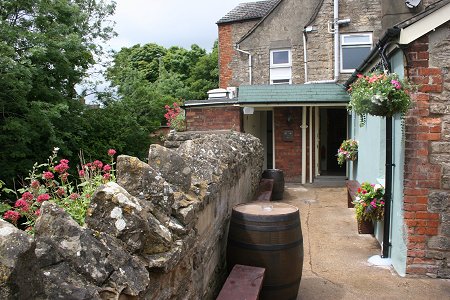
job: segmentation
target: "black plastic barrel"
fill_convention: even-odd
[[[235,264],[262,267],[266,269],[260,299],[270,299],[281,300],[296,299],[302,274],[303,260],[303,242],[299,212],[298,208],[287,204],[275,202],[252,202],[233,207],[230,223],[227,248],[227,264],[230,271]]]
[[[282,170],[278,169],[267,169],[263,171],[262,178],[270,179],[274,179],[274,183],[272,193],[272,200],[281,200],[283,199],[284,187],[285,187],[284,174]]]

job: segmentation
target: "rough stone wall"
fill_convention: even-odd
[[[415,106],[407,116],[406,121],[404,192],[404,216],[408,234],[407,241],[407,274],[435,277],[450,278],[450,125],[450,78],[449,74],[450,48],[450,22],[447,23],[412,43],[406,51],[408,60],[407,73],[409,78],[415,83],[419,85],[419,90],[411,95]]]
[[[307,34],[308,38],[307,46],[308,50],[308,76],[310,81],[332,79],[334,78],[334,35],[328,32],[328,22],[333,21],[333,0],[325,0],[316,18],[311,25],[318,31]],[[364,32],[372,32],[374,45],[382,33],[381,28],[381,9],[380,0],[358,1],[360,0],[345,0],[339,2],[339,19],[351,18],[351,22],[347,25],[339,26],[340,34]],[[343,82],[348,79],[349,74],[341,73],[339,77],[339,82]]]
[[[186,109],[186,120],[187,130],[191,131],[214,130],[230,130],[241,131],[242,118],[239,107],[228,106],[226,107],[209,107],[195,108],[191,107]]]
[[[302,31],[312,16],[315,8],[321,2],[317,0],[300,1],[284,0],[256,29],[252,34],[241,43],[240,48],[252,52],[252,70],[253,84],[269,84],[270,56],[270,49],[283,48],[292,48],[292,83],[301,85],[304,81],[304,74]],[[334,43],[333,34],[328,32],[328,22],[333,21],[333,0],[325,0],[315,20],[311,24],[317,31],[307,34],[308,76],[310,80],[325,80],[334,78],[334,55],[333,51]],[[380,0],[361,1],[357,0],[341,0],[339,7],[339,19],[351,18],[350,24],[340,27],[340,33],[373,32],[374,39],[379,37],[382,33],[381,28],[381,7]],[[221,81],[220,87],[233,86],[238,86],[242,84],[248,84],[248,56],[242,53],[232,52],[225,43],[229,40],[228,29],[219,27],[219,41],[223,38],[223,46],[219,45],[219,55],[231,59],[226,68],[220,64],[220,77],[233,79]],[[233,34],[232,45],[249,30],[254,23],[245,22],[228,24]],[[341,74],[339,79],[342,83],[347,79],[349,74]]]
[[[224,281],[225,269],[225,248],[228,222],[232,206],[251,200],[259,183],[263,159],[262,147],[258,139],[246,134],[228,132],[227,134],[212,134],[185,141],[175,150],[156,145],[151,145],[147,164],[131,156],[119,155],[117,163],[117,183],[104,184],[94,193],[84,227],[80,226],[61,209],[50,202],[43,203],[40,216],[36,223],[36,234],[33,238],[5,221],[0,220],[0,299],[214,299]]]

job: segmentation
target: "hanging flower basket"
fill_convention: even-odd
[[[347,159],[353,161],[357,160],[358,152],[358,142],[355,140],[349,139],[343,141],[336,155],[337,156],[337,160],[339,165],[343,165]]]
[[[405,81],[400,79],[397,73],[385,73],[376,72],[368,74],[367,77],[358,73],[358,79],[350,86],[349,90],[351,99],[348,106],[348,110],[352,110],[362,116],[367,114],[375,116],[392,116],[397,113],[404,115],[411,106],[411,101],[409,92],[413,87]]]

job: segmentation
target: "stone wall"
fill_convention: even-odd
[[[415,105],[406,118],[404,193],[404,218],[408,233],[407,240],[407,274],[435,277],[450,278],[450,144],[450,78],[449,73],[450,47],[450,22],[447,23],[412,43],[405,51],[408,59],[407,72],[408,77],[419,86],[419,90],[411,95]]]
[[[86,226],[81,227],[60,208],[49,202],[44,203],[35,228],[37,233],[32,237],[0,219],[0,299],[214,299],[223,282],[225,273],[225,249],[228,223],[232,206],[252,199],[260,179],[263,157],[260,141],[249,135],[229,132],[225,134],[204,135],[195,139],[185,139],[176,150],[157,145],[151,145],[147,164],[131,156],[119,155],[117,163],[117,183],[109,183],[100,187],[93,196],[86,220]]]

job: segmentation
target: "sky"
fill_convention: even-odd
[[[180,46],[188,49],[194,43],[210,52],[214,42],[218,36],[216,22],[227,13],[240,3],[247,2],[252,2],[252,0],[117,0],[117,5],[115,14],[113,19],[116,23],[115,29],[119,36],[109,42],[110,47],[115,50],[119,50],[123,47],[128,47],[138,44],[155,43],[163,46],[167,48],[171,46]]]

